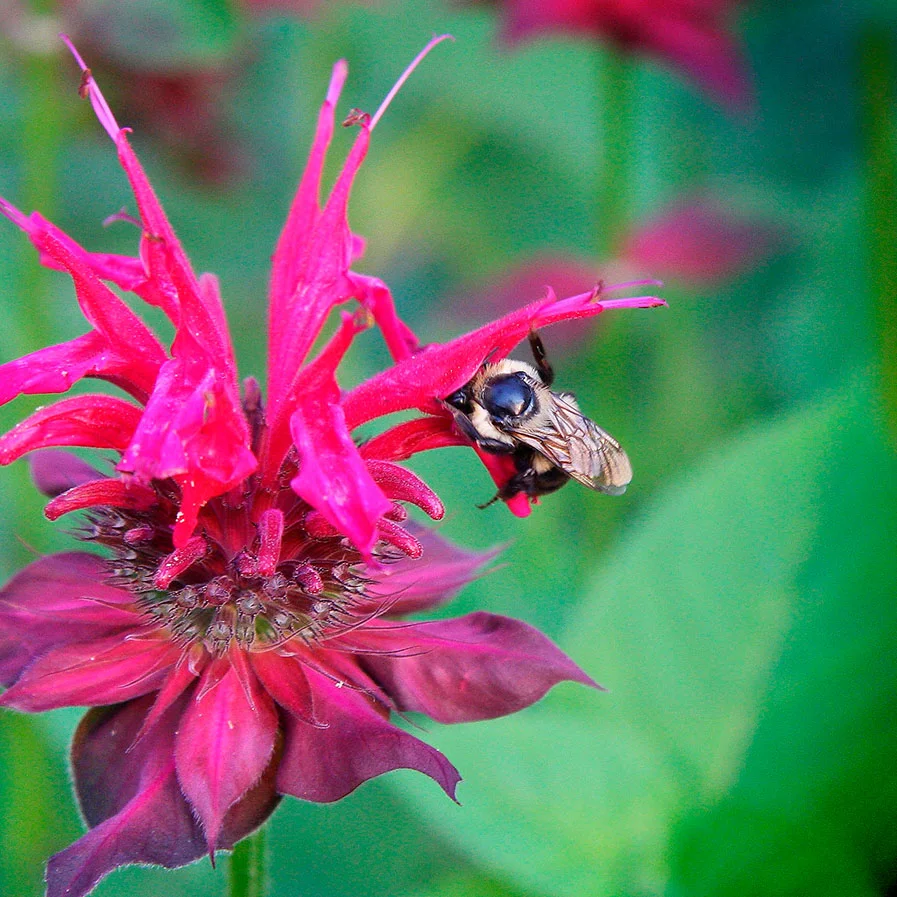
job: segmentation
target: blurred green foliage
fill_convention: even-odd
[[[534,252],[590,253],[606,243],[597,196],[609,145],[629,146],[620,204],[633,223],[695,190],[718,197],[733,211],[765,217],[786,235],[778,252],[723,284],[666,283],[669,310],[603,316],[584,346],[552,352],[561,383],[628,448],[637,476],[627,495],[612,500],[569,486],[521,522],[497,507],[476,511],[491,487],[471,453],[445,449],[415,461],[450,509],[443,533],[471,547],[508,543],[503,566],[467,589],[445,613],[483,608],[524,618],[556,639],[609,693],[562,685],[538,706],[505,720],[425,731],[465,776],[456,808],[423,776],[394,772],[330,807],[285,800],[269,825],[271,893],[387,897],[697,897],[701,895],[868,895],[893,893],[897,876],[897,472],[894,457],[894,281],[895,214],[885,194],[894,183],[896,16],[884,0],[746,4],[739,23],[758,94],[754,109],[737,116],[713,105],[672,72],[637,58],[629,62],[631,133],[601,134],[613,94],[596,89],[607,61],[600,45],[550,39],[508,51],[497,45],[495,11],[410,0],[384,0],[370,9],[327,3],[311,21],[279,13],[256,17],[226,0],[139,0],[125,5],[91,0],[107,53],[78,40],[123,124],[135,124],[134,143],[196,267],[221,276],[243,375],[263,375],[267,262],[298,177],[332,62],[344,56],[351,65],[343,106],[372,110],[432,31],[455,34],[413,77],[377,129],[351,205],[351,225],[369,241],[361,270],[383,277],[424,340],[441,339],[481,322],[454,301]],[[0,39],[0,193],[25,209],[37,208],[91,249],[132,253],[136,237],[127,224],[99,225],[131,199],[112,147],[78,96],[75,68],[54,44],[28,50],[8,36]],[[0,894],[39,894],[43,860],[76,837],[79,825],[65,775],[65,744],[77,712],[34,718],[0,715]],[[66,277],[40,270],[27,240],[9,224],[0,228],[0,360],[76,335],[83,329]],[[238,155],[237,168],[205,180],[145,111],[132,123],[128,98],[145,73],[211,69],[220,83],[211,130]],[[0,573],[7,577],[34,556],[69,545],[64,525],[49,525],[22,462],[0,472]],[[125,868],[102,882],[96,894],[221,895],[226,874],[204,862],[177,872]],[[347,385],[384,365],[386,354],[371,335],[342,370]],[[4,431],[39,402],[21,400],[0,411]],[[332,174],[353,135],[339,132],[330,158]]]

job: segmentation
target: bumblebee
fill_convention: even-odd
[[[543,343],[536,332],[531,332],[529,340],[536,366],[510,359],[484,364],[470,382],[444,400],[459,431],[487,453],[511,455],[517,472],[483,508],[500,499],[507,501],[521,492],[534,499],[558,490],[571,478],[593,490],[613,495],[623,494],[632,477],[632,470],[628,457],[615,439],[582,414],[573,393],[552,391],[554,372],[547,359]]]

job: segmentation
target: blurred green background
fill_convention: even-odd
[[[610,692],[599,694],[565,683],[535,707],[502,721],[447,727],[426,723],[423,737],[443,750],[464,775],[458,808],[423,776],[402,771],[371,782],[332,807],[286,800],[269,823],[271,894],[388,897],[567,897],[897,894],[897,317],[897,106],[897,14],[886,0],[746,2],[734,27],[752,73],[756,101],[739,113],[706,98],[674,69],[638,56],[622,60],[595,41],[548,38],[507,50],[498,43],[498,7],[384,0],[371,8],[324,3],[312,18],[206,0],[73,1],[12,6],[0,16],[0,193],[26,210],[38,209],[91,249],[133,253],[137,236],[128,224],[100,225],[131,200],[111,144],[77,94],[78,74],[53,35],[70,28],[123,125],[133,125],[135,145],[197,270],[216,271],[222,281],[243,375],[263,375],[267,263],[299,174],[333,61],[347,57],[351,73],[340,109],[374,110],[399,73],[434,31],[456,36],[425,61],[379,124],[349,211],[353,229],[369,240],[359,269],[389,282],[402,312],[426,341],[447,338],[501,312],[498,283],[518,266],[546,257],[578,271],[567,292],[587,290],[601,273],[662,277],[670,309],[609,314],[570,337],[544,332],[561,384],[628,449],[637,477],[624,497],[610,499],[570,485],[521,521],[497,506],[478,512],[492,485],[470,451],[442,449],[414,462],[449,508],[442,533],[471,548],[507,543],[502,567],[465,590],[448,612],[482,609],[521,617],[546,631]],[[67,777],[66,746],[79,712],[0,716],[0,895],[39,894],[44,861],[81,832]],[[40,269],[24,235],[0,221],[0,360],[84,332],[68,278]],[[65,526],[46,523],[22,461],[0,472],[0,572],[5,578],[39,553],[72,545]],[[180,871],[121,869],[96,888],[99,895],[212,895],[226,892],[226,859],[213,871],[207,860]],[[650,260],[621,248],[645,221],[694,198],[725,213],[694,247],[677,227]],[[386,364],[385,352],[371,335],[342,370],[345,386]],[[539,297],[552,278],[538,265],[516,288],[518,305]],[[4,431],[39,402],[22,400],[0,411]],[[333,173],[353,135],[340,130],[330,157]],[[738,245],[735,261],[709,277],[705,269]]]

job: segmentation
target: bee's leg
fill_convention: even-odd
[[[494,454],[509,454],[515,452],[515,446],[495,439],[484,437],[480,434],[468,416],[442,399],[441,403],[444,409],[452,414],[455,426],[461,434],[487,452]]]
[[[502,497],[501,491],[499,491],[488,501],[482,504],[475,505],[477,508],[481,510],[489,507],[496,502]]]
[[[542,341],[536,330],[531,330],[529,336],[529,341],[531,349],[541,380],[545,385],[550,387],[554,378],[554,371],[547,359],[547,355]]]

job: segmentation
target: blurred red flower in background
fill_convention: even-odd
[[[741,0],[500,0],[504,21],[503,37],[512,43],[546,33],[557,33],[591,37],[609,41],[624,51],[642,53],[678,68],[716,99],[726,104],[743,107],[749,100],[751,92],[747,73],[738,44],[728,25]]]

